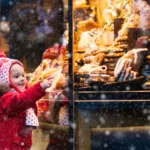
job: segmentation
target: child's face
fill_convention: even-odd
[[[26,83],[26,79],[24,73],[24,69],[18,64],[14,64],[11,68],[10,73],[10,77],[12,84],[20,90],[21,90],[21,91],[25,89]]]

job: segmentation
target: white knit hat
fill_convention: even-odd
[[[7,87],[11,90],[12,89],[16,91],[17,92],[21,92],[17,87],[12,84],[10,77],[10,70],[13,64],[18,64],[23,67],[22,63],[19,61],[14,59],[6,58],[6,57],[2,50],[0,48],[0,84],[5,84],[3,85],[9,86]],[[31,126],[39,126],[38,118],[36,116],[32,108],[30,108],[26,110],[26,119],[25,124]]]

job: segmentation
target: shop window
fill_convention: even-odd
[[[40,122],[40,126],[39,129],[33,132],[33,145],[31,149],[34,150],[51,149],[53,146],[53,149],[68,149],[68,130],[69,126],[68,109],[68,95],[67,91],[68,73],[68,10],[68,0],[2,0],[0,3],[0,31],[1,35],[0,42],[0,48],[6,53],[7,57],[19,60],[23,63],[28,81],[30,86],[45,79],[46,78],[51,76],[53,79],[52,87],[45,92],[47,92],[46,96],[41,99],[37,102],[38,117]],[[59,83],[59,77],[61,81]],[[64,87],[61,85],[65,84]]]

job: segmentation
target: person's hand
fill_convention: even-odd
[[[45,79],[40,83],[42,84],[40,84],[43,89],[45,90],[51,86],[52,84],[52,79],[54,78],[51,77],[49,77]]]

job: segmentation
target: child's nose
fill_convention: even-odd
[[[25,78],[23,77],[21,77],[21,80],[25,80]]]

